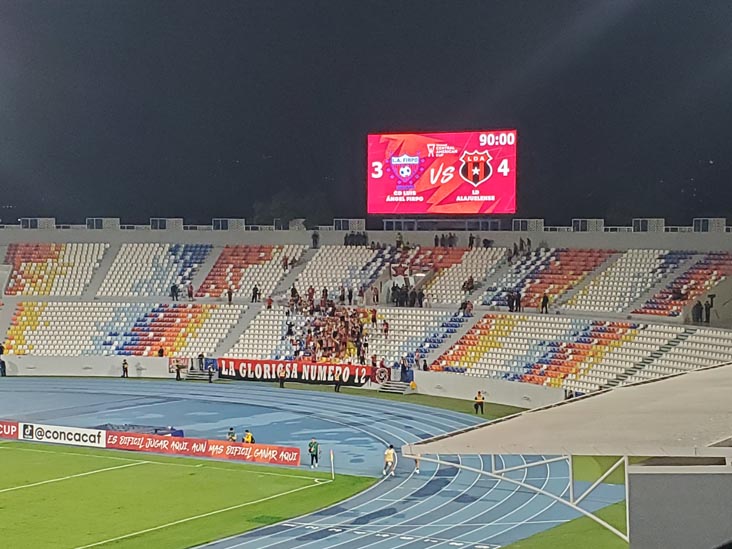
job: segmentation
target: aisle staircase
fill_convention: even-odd
[[[686,328],[684,331],[678,334],[657,350],[625,370],[615,378],[608,381],[605,385],[600,387],[600,389],[608,389],[617,387],[630,378],[638,372],[651,365],[656,359],[660,358],[674,347],[678,346],[680,343],[696,332],[696,329],[690,328]]]
[[[397,381],[386,381],[379,387],[379,392],[397,394],[401,394],[403,395],[411,391],[410,384],[405,382]]]

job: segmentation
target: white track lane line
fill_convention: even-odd
[[[531,519],[548,510],[556,502],[552,501],[548,506],[542,507],[540,511],[536,513],[524,521],[520,521],[510,528],[508,528],[481,540],[480,542],[472,541],[472,537],[481,531],[491,526],[500,525],[506,522],[506,518],[513,514],[528,504],[541,494],[535,493],[532,497],[520,506],[515,508],[504,515],[499,519],[490,523],[479,526],[474,530],[468,533],[457,536],[454,540],[466,543],[478,543],[487,542],[497,536],[522,524],[531,523]],[[546,467],[547,471],[547,476],[542,478],[543,482],[541,489],[545,489],[550,480],[556,480],[556,477],[551,476],[551,464],[542,464],[542,468]],[[514,484],[513,493],[524,488]],[[526,483],[526,474],[528,467],[523,470],[525,472],[524,478],[520,481]],[[562,490],[562,496],[568,489],[568,483]],[[482,514],[473,518],[473,520],[479,520]],[[471,540],[465,539],[470,537]]]
[[[544,507],[537,512],[530,516],[525,520],[512,525],[487,538],[486,541],[494,538],[504,533],[527,523],[532,523],[532,519],[540,515],[550,509],[554,505],[559,503],[554,500],[550,500],[549,504]],[[544,490],[549,480],[555,478],[550,476],[550,468],[551,464],[546,464],[548,471],[546,482],[542,485],[541,489]],[[567,484],[560,493],[560,497],[564,495],[569,489],[569,485]],[[537,493],[532,499],[540,495]],[[507,517],[511,514],[510,514],[505,516]]]
[[[381,497],[385,496],[403,486],[407,481],[411,479],[414,474],[413,471],[408,477],[398,484],[379,496],[373,499],[335,514],[320,518],[309,524],[314,525],[320,524],[324,521],[333,519],[333,518],[343,514],[350,513],[354,510],[373,503],[375,501],[380,501]],[[245,546],[246,545],[260,542],[269,538],[274,538],[274,535],[261,536],[263,537],[243,540],[233,545],[223,545],[228,549],[232,549]],[[244,533],[211,543],[203,546],[213,545],[223,543],[230,541],[235,541],[248,533]],[[398,435],[382,427],[379,430],[383,433],[390,435],[404,443],[408,443],[405,439]],[[414,434],[395,425],[388,425],[389,429],[396,427],[398,431],[405,433],[412,438],[416,438]],[[279,539],[277,542],[264,546],[258,546],[257,549],[265,549],[276,545],[280,543]],[[433,474],[427,481],[434,479],[440,467],[438,464]],[[351,424],[330,420],[336,423],[339,423],[348,427],[353,427]],[[318,511],[299,518],[301,521],[308,516],[316,515]],[[364,431],[370,436],[377,438],[381,438],[373,433]],[[349,409],[349,413],[353,413],[354,409]],[[415,505],[407,507],[407,510]],[[353,520],[350,516],[347,520]],[[432,436],[432,433],[425,431]],[[375,486],[380,485],[382,481]],[[357,494],[354,498],[359,496]]]
[[[244,503],[186,518],[131,533],[86,545],[77,547],[74,549],[86,549],[103,545],[170,527],[200,519],[268,501],[283,496],[298,492],[307,489],[319,486],[323,486],[333,481],[328,479],[323,482],[315,483],[253,501]]]
[[[405,523],[415,520],[419,518],[436,512],[440,509],[449,504],[453,503],[458,496],[457,496],[442,504],[432,508],[420,514],[407,518],[405,515]],[[392,528],[397,528],[403,526],[404,523],[400,524],[394,525],[389,525],[368,534],[373,535],[383,533],[388,530]],[[466,493],[475,486],[482,477],[481,475],[476,474],[476,479],[465,489],[459,494],[462,495]],[[418,530],[416,529],[422,528],[422,526],[417,526],[408,531],[402,532],[394,535],[414,535],[412,534]],[[361,546],[361,549],[364,549],[371,546],[379,543],[384,540],[380,539],[369,544]],[[343,543],[333,546],[329,546],[329,549],[332,549],[341,545],[343,545]],[[483,462],[482,456],[478,455],[481,463],[481,470]],[[412,542],[410,541],[406,543],[396,547],[401,547],[408,544]],[[457,456],[461,463],[462,461],[461,456]],[[488,492],[492,491],[495,486],[493,486]],[[455,513],[451,513],[445,516],[450,516]],[[428,539],[433,537],[431,536],[425,536]],[[428,499],[424,501],[429,501],[430,497]],[[361,539],[360,537],[355,539]],[[457,478],[457,473],[455,478]],[[446,486],[444,489],[448,488]],[[369,528],[371,525],[369,523]]]
[[[367,500],[362,503],[334,514],[319,518],[308,524],[313,525],[322,524],[325,520],[329,521],[334,518],[352,512],[352,511],[381,500],[382,497],[402,487],[414,476],[414,471],[400,482],[382,494],[372,499]],[[251,543],[257,543],[269,538],[274,539],[274,535],[268,535],[257,538],[241,540],[242,537],[249,533],[244,533],[210,543],[201,547],[239,540],[239,543],[232,545],[223,545],[227,549],[232,549],[244,546]],[[440,467],[438,464],[433,473],[427,480],[414,491],[421,489],[424,484],[434,479]],[[316,515],[321,511],[317,511],[297,518],[300,522],[310,516]],[[264,549],[278,544],[279,541],[266,546],[258,547],[256,549]],[[371,488],[378,486],[387,481],[388,477],[381,480]],[[361,492],[348,499],[355,499],[365,492]],[[342,524],[347,520],[353,520],[351,516],[338,524]],[[342,505],[342,502],[337,505]]]
[[[421,500],[398,511],[399,514],[404,514],[418,505],[426,504],[439,495],[439,491],[433,495]],[[344,546],[348,546],[357,541],[373,535],[370,533],[365,535],[361,536],[338,543],[334,545],[328,545],[328,549],[333,549]],[[417,515],[412,518],[418,518],[426,514],[429,514],[450,502],[447,502],[432,508],[427,511]],[[458,472],[442,490],[448,489],[459,478],[460,468]],[[369,527],[392,517],[383,517],[373,521],[368,524]],[[388,529],[399,525],[389,525],[376,530],[376,534],[381,533]],[[359,546],[360,549],[364,549],[384,540],[380,539],[374,542]],[[298,547],[298,549],[309,545],[309,543]],[[461,464],[461,457],[457,455],[458,460]]]
[[[251,393],[249,389],[245,392],[232,388],[224,393],[218,393],[218,398],[211,398],[210,394],[199,393],[182,395],[177,392],[170,395],[176,397],[177,399],[186,398],[193,400],[200,400],[214,402],[240,402],[239,397],[246,396],[247,399],[251,399]],[[430,425],[431,429],[438,429],[441,433],[455,429],[446,428],[447,425],[452,424],[460,428],[466,427],[465,424],[454,419],[441,416],[437,417],[427,414],[421,415]],[[310,414],[312,410],[311,403],[315,402],[322,404],[323,400],[320,395],[314,396],[305,399],[303,404],[295,407],[296,410],[307,410]],[[338,422],[342,425],[359,430],[361,430],[370,436],[377,439],[381,438],[378,434],[361,429],[352,423]],[[168,396],[168,391],[157,391],[148,395],[139,392],[131,393],[135,396]],[[414,438],[414,433],[405,429],[401,429],[398,425],[389,425],[388,427],[404,433],[408,434],[410,438]],[[401,440],[406,443],[406,441],[388,429],[381,428],[377,430],[388,436],[392,436]],[[96,389],[92,388],[90,383],[84,388],[76,387],[77,391],[83,393],[92,392],[96,392]],[[388,490],[384,495],[386,495],[399,488],[408,480],[412,477],[411,473],[407,478],[397,485]],[[343,403],[343,413],[353,414],[354,410],[353,406]],[[316,520],[319,522],[331,519],[335,516],[350,512],[353,508],[348,509],[349,510]],[[265,399],[270,396],[266,389],[257,392],[257,397]],[[253,405],[268,406],[272,405],[269,400],[260,402],[252,402]],[[372,503],[368,501],[357,506],[357,508]],[[397,406],[398,409],[407,409],[407,406]],[[348,499],[359,497],[362,494],[357,494]],[[319,512],[315,512],[304,516],[313,516]],[[218,540],[216,543],[225,542],[229,540]],[[126,392],[117,391],[118,394],[126,394]],[[379,482],[371,488],[379,487]],[[231,540],[240,536],[240,535],[229,538]],[[349,402],[357,399],[348,398]],[[145,387],[152,390],[155,387]],[[415,422],[421,418],[415,417]],[[330,419],[324,417],[320,416],[321,419]],[[66,391],[65,386],[62,390]],[[140,390],[140,387],[135,388]],[[332,402],[328,401],[329,405]],[[422,430],[424,432],[429,430]],[[370,408],[367,407],[363,410]],[[238,544],[237,546],[244,544]]]
[[[378,495],[376,498],[368,500],[363,503],[332,515],[324,517],[308,524],[311,526],[316,525],[339,515],[350,513],[355,509],[380,501],[380,497]],[[255,543],[260,542],[269,538],[274,539],[273,535],[268,535],[258,538],[248,539],[236,544],[226,546],[227,549],[232,549],[246,545],[250,543]],[[385,495],[403,486],[406,482],[410,480],[415,473],[412,473],[397,485],[381,495]],[[265,549],[276,546],[280,543],[280,539],[267,545],[257,546],[257,549]],[[439,468],[438,465],[432,475],[427,481],[434,479]],[[317,543],[318,540],[298,546],[298,549],[305,546],[313,543]],[[420,485],[415,491],[421,489],[424,485]],[[349,517],[344,520],[353,520],[353,517]],[[385,477],[384,482],[390,477]],[[408,510],[414,505],[407,507]],[[299,520],[301,520],[305,517],[300,517]]]
[[[86,472],[42,481],[10,488],[0,489],[0,493],[5,493],[48,484],[55,483],[77,478],[84,477],[100,473],[146,464],[148,462],[140,461],[142,462],[133,463],[95,470]]]
[[[441,518],[448,518],[463,511],[472,505],[476,504],[489,494],[501,484],[501,480],[491,479],[495,480],[495,484],[488,491],[475,501]],[[487,509],[481,512],[479,516],[480,516],[490,511],[501,504],[506,501],[515,494],[516,490],[514,488],[510,493]],[[455,526],[440,525],[438,524],[435,526],[443,526],[443,529],[434,532],[435,536],[439,536],[448,531]],[[419,529],[425,527],[421,525],[416,525],[411,531],[402,533],[402,535],[411,535]],[[410,544],[411,542],[394,547],[393,549],[406,546]],[[517,456],[525,463],[525,459],[522,455]],[[502,456],[497,456],[501,461],[506,466]],[[478,479],[482,479],[485,475],[477,475]],[[471,519],[475,518],[475,514],[469,518]],[[481,457],[481,463],[482,461],[482,455]],[[484,478],[490,478],[489,476]]]

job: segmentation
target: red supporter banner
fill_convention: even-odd
[[[19,426],[18,422],[8,421],[0,421],[0,439],[19,439]]]
[[[344,364],[317,363],[302,361],[286,361],[254,359],[224,358],[217,359],[220,378],[250,381],[275,381],[279,379],[280,372],[285,371],[285,381],[292,381],[315,384],[334,384],[338,382],[345,386],[362,386],[372,378],[372,366]]]
[[[107,431],[106,448],[193,457],[223,459],[269,464],[296,466],[300,465],[300,448],[257,444],[248,444],[235,442],[133,433]]]

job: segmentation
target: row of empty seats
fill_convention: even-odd
[[[378,252],[367,247],[355,246],[330,245],[321,247],[312,259],[307,263],[295,282],[296,287],[301,295],[306,295],[308,288],[312,286],[316,291],[316,297],[320,297],[322,289],[327,289],[330,296],[338,296],[340,288],[352,289],[356,294],[360,288],[370,286],[380,273],[384,265],[375,260]]]
[[[426,292],[430,297],[432,303],[456,304],[462,301],[469,292],[463,290],[463,285],[471,277],[476,285],[481,284],[494,273],[498,264],[505,258],[506,248],[475,248],[467,251],[460,257],[460,261],[448,267],[437,271],[433,279],[427,285]]]
[[[17,304],[5,341],[6,353],[19,355],[28,354],[43,356],[119,355],[156,356],[161,347],[165,356],[197,356],[200,352],[211,356],[218,346],[238,322],[246,306],[234,304],[167,304],[104,302],[25,302]]]
[[[648,292],[654,286],[682,263],[691,257],[691,253],[665,250],[631,249],[622,254],[606,269],[599,274],[566,303],[565,308],[573,310],[607,312],[622,312],[630,305]]]
[[[13,267],[5,290],[6,295],[45,296],[80,296],[88,286],[109,244],[99,243],[36,243],[32,244],[9,244],[4,262]]]
[[[654,325],[621,321],[592,321],[588,319],[531,315],[489,314],[482,318],[454,345],[432,364],[431,369],[563,388],[582,393],[618,384],[624,384],[732,361],[732,332],[674,325]]]
[[[290,265],[298,262],[307,247],[302,245],[289,245],[279,246],[263,245],[259,246],[239,245],[231,245],[225,247],[221,252],[215,264],[198,290],[197,295],[201,297],[223,297],[230,288],[236,296],[250,296],[255,284],[263,297],[270,296],[285,275]]]
[[[647,300],[644,304],[633,312],[637,314],[641,314],[672,317],[681,316],[685,307],[697,299],[701,299],[714,287],[732,273],[732,254],[728,252],[712,252],[704,255],[695,262],[685,271],[672,280],[666,287]]]
[[[519,256],[509,267],[509,271],[496,283],[489,285],[483,296],[483,303],[489,305],[507,307],[509,292],[518,291],[522,298],[522,307],[536,308],[540,306],[543,295],[546,293],[552,302],[560,298],[563,294],[576,286],[614,254],[611,250],[541,248]]]
[[[116,256],[98,292],[98,296],[123,296],[127,297],[148,296],[169,296],[173,283],[180,287],[182,296],[185,292],[184,286],[191,282],[212,249],[210,244],[131,243],[130,243],[124,243]]]

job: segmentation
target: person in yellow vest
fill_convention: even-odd
[[[252,433],[248,430],[245,430],[245,432],[242,438],[242,442],[245,443],[252,444],[256,443]]]
[[[483,395],[479,390],[474,400],[474,407],[476,415],[480,409],[480,414],[483,415],[484,413],[484,405],[485,399]]]
[[[396,466],[396,454],[393,445],[389,445],[384,454],[384,464],[383,475],[386,476],[391,473],[391,476],[395,476],[394,470]]]

